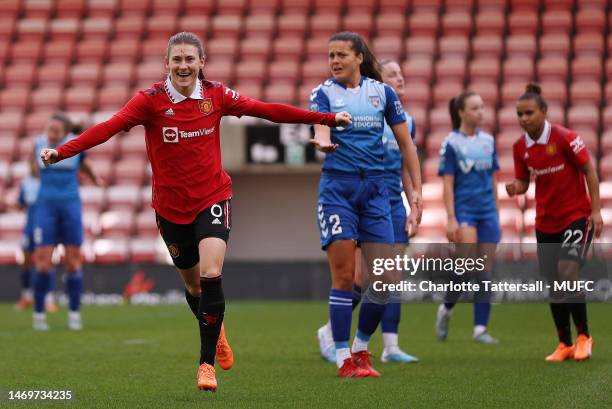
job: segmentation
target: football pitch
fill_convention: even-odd
[[[85,330],[78,333],[66,330],[66,310],[48,316],[52,331],[40,333],[31,330],[31,314],[15,312],[8,303],[0,306],[0,407],[13,408],[37,407],[104,408],[365,408],[608,408],[612,406],[612,306],[608,304],[589,304],[589,322],[594,338],[594,358],[588,362],[545,363],[543,358],[555,348],[557,343],[548,306],[543,304],[497,305],[493,307],[490,332],[502,341],[497,345],[479,345],[471,341],[472,305],[458,305],[452,318],[449,339],[444,343],[436,341],[433,329],[436,306],[431,304],[408,304],[403,306],[399,343],[406,351],[419,357],[420,364],[380,364],[381,338],[377,332],[371,343],[375,367],[384,374],[378,379],[337,379],[335,365],[324,362],[319,356],[315,331],[326,320],[327,306],[324,302],[229,302],[226,313],[228,339],[234,350],[236,365],[228,372],[217,369],[219,388],[216,393],[200,392],[195,387],[199,341],[195,320],[186,305],[98,307],[86,306],[83,311]],[[8,400],[9,390],[71,390],[73,400],[62,402]]]

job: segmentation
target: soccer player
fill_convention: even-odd
[[[406,118],[401,102],[391,87],[381,82],[380,66],[363,39],[357,33],[341,32],[333,35],[329,41],[329,65],[333,76],[314,89],[311,95],[311,110],[321,112],[336,112],[346,108],[353,116],[353,125],[340,129],[331,129],[316,125],[313,143],[318,150],[327,153],[322,169],[318,199],[318,219],[321,247],[327,252],[332,278],[332,286],[329,298],[330,321],[336,352],[336,360],[339,377],[381,376],[371,365],[368,349],[368,343],[385,311],[384,301],[370,290],[364,294],[365,301],[360,310],[357,333],[351,349],[348,344],[352,318],[352,291],[354,279],[357,241],[360,243],[367,266],[372,266],[373,259],[393,257],[394,236],[389,197],[384,177],[384,150],[382,136],[386,121],[392,130],[401,152],[405,194],[415,206],[420,206],[421,184],[419,162],[406,125]]]
[[[404,255],[410,236],[416,235],[418,210],[413,205],[409,219],[402,197],[403,188],[402,183],[402,158],[401,153],[390,127],[386,125],[383,132],[385,179],[389,195],[394,233],[394,246],[395,254]],[[398,345],[398,332],[401,313],[401,305],[397,299],[392,302],[387,303],[381,320],[381,326],[383,341],[383,352],[381,358],[382,363],[390,362],[407,363],[418,362],[418,358],[408,354],[400,349]],[[398,63],[391,60],[380,60],[383,82],[391,86],[401,100],[406,98],[406,90],[404,84],[404,78]],[[332,334],[330,321],[317,331],[321,356],[327,361],[336,362],[335,347]],[[361,249],[357,247],[355,263],[355,282],[353,286],[353,292],[352,305],[354,310],[361,300],[361,293],[364,280]],[[408,129],[413,142],[415,137],[415,121],[406,113]]]
[[[490,280],[496,245],[501,237],[497,201],[497,179],[495,173],[499,169],[494,138],[479,128],[482,122],[484,113],[484,104],[480,95],[470,91],[465,91],[449,101],[449,110],[453,129],[442,144],[438,174],[443,178],[443,192],[447,218],[447,237],[450,242],[458,243],[458,257],[485,257],[485,269],[474,277],[479,281]],[[482,289],[474,295],[474,324],[473,337],[474,341],[484,343],[498,343],[487,331],[491,307],[490,295]],[[436,319],[436,333],[439,340],[446,340],[451,313],[459,294],[447,294],[446,302],[439,306]]]
[[[33,326],[35,330],[49,330],[44,311],[44,301],[53,284],[52,265],[53,251],[58,244],[63,244],[65,249],[64,266],[66,287],[69,298],[68,328],[72,330],[82,330],[80,310],[80,301],[82,289],[82,271],[80,247],[83,240],[83,231],[78,177],[80,169],[84,171],[96,185],[97,179],[86,162],[83,155],[76,156],[70,160],[47,167],[37,154],[36,160],[40,175],[40,186],[37,200],[33,236],[36,249],[34,255],[36,272],[34,279],[34,303]],[[54,147],[74,139],[76,135],[71,133],[72,123],[64,113],[54,113],[46,125],[45,133],[35,140],[35,153],[50,146]]]
[[[165,60],[168,75],[167,79],[139,92],[112,118],[87,130],[78,138],[56,149],[44,149],[40,155],[46,163],[58,162],[104,142],[118,132],[140,124],[145,126],[146,149],[152,167],[153,193],[152,206],[155,210],[160,233],[185,284],[187,302],[199,323],[201,345],[197,383],[198,389],[215,391],[217,387],[214,365],[215,357],[222,368],[229,369],[233,364],[233,356],[224,336],[222,325],[225,307],[221,272],[231,225],[231,179],[222,168],[219,129],[221,116],[230,115],[236,116],[249,115],[277,122],[319,124],[330,126],[345,126],[351,123],[351,116],[345,112],[334,114],[320,114],[281,104],[269,104],[245,97],[219,83],[206,80],[204,76],[205,52],[201,41],[194,33],[182,32],[174,35],[169,39]]]
[[[531,83],[526,86],[526,92],[518,98],[517,113],[519,123],[526,133],[513,144],[515,179],[505,186],[509,196],[526,193],[532,176],[536,184],[536,218],[535,223],[540,271],[550,280],[577,280],[579,271],[592,238],[600,236],[603,226],[600,208],[599,183],[597,174],[583,140],[574,131],[546,121],[547,105],[539,85]],[[545,358],[549,363],[573,359],[580,361],[590,359],[592,352],[592,338],[589,332],[586,306],[583,293],[572,300],[565,298],[566,294],[553,293],[550,306],[560,343],[554,352]],[[570,316],[572,316],[578,336],[573,344],[570,325]]]

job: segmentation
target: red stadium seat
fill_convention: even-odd
[[[566,58],[568,57],[571,47],[571,43],[569,37],[567,33],[562,33],[558,34],[551,34],[543,35],[539,40],[539,46],[542,57],[549,57],[556,56]]]
[[[207,54],[211,56],[210,60],[213,61],[233,61],[238,53],[238,43],[237,39],[233,38],[224,38],[216,39],[217,38],[207,41]]]
[[[5,68],[4,78],[4,82],[6,86],[13,87],[23,86],[24,87],[30,87],[35,85],[36,77],[36,64],[32,63],[20,63],[11,65]]]
[[[435,39],[430,37],[408,37],[405,43],[406,55],[407,59],[421,58],[425,58],[431,60],[436,56],[437,50],[437,43]]]
[[[143,126],[138,126],[131,129],[129,133],[121,137],[120,136],[119,153],[122,157],[129,156],[139,155],[143,155],[145,151],[145,134]]]
[[[15,239],[18,243],[18,239],[22,236],[23,227],[25,226],[26,217],[24,212],[7,212],[0,214],[0,230],[3,239]]]
[[[82,21],[82,40],[108,40],[113,34],[113,20],[109,17],[92,17],[94,18],[89,18]]]
[[[30,87],[19,86],[15,86],[10,88],[5,88],[0,91],[0,112],[5,111],[25,111],[29,103],[30,95]]]
[[[146,62],[156,64],[160,64],[163,62],[163,58],[166,54],[166,51],[168,42],[167,38],[154,37],[145,40],[141,42],[140,50],[138,50],[142,52],[142,59],[141,64]]]
[[[593,132],[597,132],[599,128],[600,116],[600,110],[595,106],[575,106],[570,108],[569,107],[567,114],[568,124],[571,129],[583,128],[592,130]]]
[[[178,19],[178,27],[177,31],[185,31],[194,33],[199,36],[199,37],[203,42],[208,35],[212,23],[208,15],[194,15],[190,13]],[[207,45],[208,44],[204,43],[205,50],[207,50]]]
[[[101,235],[106,238],[127,238],[133,233],[135,218],[134,220],[134,215],[131,209],[120,209],[116,210],[115,209],[104,212],[100,216]]]
[[[151,5],[151,0],[120,0],[119,8],[121,16],[134,15],[148,15]]]
[[[249,6],[249,13],[252,15],[262,15],[275,16],[279,10],[280,6],[280,0],[260,0],[256,2],[252,2]]]
[[[557,123],[563,125],[566,123],[565,114],[565,110],[562,105],[558,104],[554,104],[550,101],[547,113],[547,117],[549,121],[553,123]]]
[[[421,11],[433,12],[437,14],[443,9],[443,0],[433,0],[429,1],[425,0],[413,0],[412,4],[413,12],[423,12]]]
[[[500,209],[499,215],[499,219],[500,225],[502,232],[502,236],[511,236],[515,237],[520,235],[523,226],[523,215],[520,209],[513,207],[506,207]]]
[[[144,62],[140,64],[136,67],[136,80],[141,83],[147,83],[150,85],[157,82],[165,80],[166,76],[165,69],[160,60],[159,65],[150,63]]]
[[[214,59],[211,63],[206,63],[203,70],[206,78],[213,81],[218,81],[222,83],[227,84],[233,82],[234,78],[234,72],[235,64],[232,62],[224,60],[219,61]]]
[[[345,0],[345,4],[346,10],[349,13],[357,12],[361,13],[365,13],[373,15],[375,11],[376,4],[370,0]]]
[[[309,62],[305,62],[302,66],[302,78],[305,83],[312,84],[310,83],[316,84],[320,83],[330,77],[330,71],[329,67],[326,62],[322,61],[313,61]]]
[[[503,63],[503,77],[505,82],[518,82],[522,81],[526,83],[535,79],[535,73],[533,60],[525,57],[519,57],[508,59]]]
[[[29,0],[25,0],[23,9],[25,18],[40,18],[49,19],[55,10],[55,3],[51,0],[34,0],[36,1]]]
[[[603,156],[599,162],[599,169],[601,176],[601,180],[604,181],[612,181],[612,155],[610,154],[605,155],[607,156]]]
[[[16,19],[12,17],[0,16],[0,42],[3,46],[7,47],[13,39],[14,34],[16,29]]]
[[[513,35],[506,38],[506,50],[508,58],[523,57],[532,58],[535,56],[537,48],[536,44],[536,40],[534,36],[524,35]]]
[[[114,62],[121,63],[130,64],[140,59],[140,43],[137,39],[131,38],[124,38],[111,42],[109,52],[109,62]]]
[[[538,33],[539,25],[538,13],[535,11],[521,11],[511,13],[508,17],[508,27],[510,35],[527,35],[534,36]]]
[[[109,50],[109,42],[105,40],[87,40],[77,43],[76,50],[76,59],[78,64],[88,63],[98,64],[106,62]]]
[[[426,84],[430,83],[433,76],[433,64],[431,59],[414,58],[409,60],[402,63],[402,71],[406,79],[407,83],[416,82],[422,82]]]
[[[484,102],[485,106],[492,107],[496,107],[498,103],[499,99],[499,92],[497,84],[495,81],[487,80],[474,80],[468,85],[467,89],[475,92],[479,94],[482,98]]]
[[[546,12],[542,15],[542,28],[543,34],[567,34],[571,30],[573,21],[571,12],[568,8],[568,10],[557,10]]]
[[[123,263],[128,260],[129,252],[129,244],[128,240],[124,239],[112,238],[114,239],[96,239],[93,244],[93,249],[95,256],[95,262],[97,263],[110,264]]]
[[[603,73],[603,67],[601,57],[597,56],[590,57],[579,57],[573,60],[571,64],[572,70],[572,81],[600,81]]]
[[[159,233],[154,212],[147,208],[142,211],[136,215],[135,230],[136,235],[142,237],[156,237]]]
[[[555,105],[564,106],[567,102],[567,88],[564,82],[561,82],[552,80],[550,81],[541,81],[540,84],[542,88],[542,92],[544,97],[550,106]]]
[[[169,16],[176,18],[176,16],[183,14],[183,0],[153,0],[151,5],[152,11],[153,16]]]
[[[50,64],[63,64],[70,63],[74,56],[76,48],[76,43],[71,40],[62,40],[60,41],[54,41],[46,43],[43,49],[43,58],[45,65]]]
[[[302,50],[304,43],[302,38],[294,37],[282,37],[274,40],[272,44],[272,49],[273,59],[276,61],[292,61],[297,62],[301,59],[302,55]]]
[[[465,59],[456,57],[450,57],[446,58],[443,58],[437,61],[435,65],[435,69],[436,81],[438,82],[442,81],[445,82],[454,80],[455,81],[464,82],[466,73],[466,63]]]
[[[246,38],[241,41],[240,46],[240,54],[242,60],[246,60],[250,62],[258,61],[265,62],[269,59],[271,48],[271,44],[269,40],[265,38],[261,37],[255,37],[251,38]]]
[[[97,186],[90,185],[88,186],[80,186],[79,190],[81,199],[83,206],[83,211],[94,211],[98,212],[104,208],[106,199],[105,194],[105,189],[101,187]]]
[[[430,136],[433,134],[448,134],[452,127],[448,111],[448,107],[441,106],[430,110],[429,114],[430,132],[426,142],[427,142],[427,148],[430,153],[431,145],[431,141]],[[439,144],[433,149],[439,149],[440,145]]]
[[[384,13],[394,14],[405,15],[411,0],[379,0],[379,5],[381,14]]]
[[[31,159],[34,152],[34,138],[40,134],[45,122],[41,121],[41,125],[37,128],[35,133],[30,134],[20,138],[18,141],[17,149],[19,151],[17,152],[19,160],[26,161]],[[50,113],[44,118],[48,120]],[[34,114],[29,114],[28,117],[30,117]],[[37,115],[40,113],[36,113]]]
[[[503,41],[501,36],[493,36],[485,35],[472,38],[472,47],[473,53],[475,58],[481,58],[500,59],[503,52]]]
[[[312,91],[319,84],[315,81],[300,85],[298,88],[297,93],[297,97],[299,102],[298,104],[300,108],[306,109],[310,109],[310,98]]]
[[[497,112],[497,121],[500,128],[504,130],[504,133],[508,133],[513,134],[514,132],[509,131],[509,129],[518,128],[518,121],[516,112],[516,108],[513,104],[509,104],[501,107]]]
[[[278,27],[278,32],[281,37],[298,37],[301,39],[303,39],[308,27],[308,19],[307,15],[303,14],[286,14],[278,17],[277,21]]]
[[[288,84],[272,84],[264,87],[264,98],[267,102],[280,103],[295,105],[296,95],[296,91],[295,86]]]
[[[313,14],[332,13],[337,13],[338,11],[343,12],[345,4],[345,0],[312,0]]]
[[[48,24],[48,20],[39,18],[35,19],[29,19],[25,18],[18,20],[16,29],[17,35],[19,41],[36,41],[41,42],[45,37],[47,32]]]
[[[452,58],[459,57],[465,59],[467,59],[469,52],[470,45],[468,37],[454,36],[446,37],[441,37],[438,42],[439,46],[439,53],[441,58],[454,57]]]
[[[6,175],[3,169],[3,174],[2,181],[8,178],[10,174],[8,165],[15,157],[17,152],[17,138],[13,135],[8,135],[4,134],[6,135],[0,136],[0,161],[7,164],[6,171]]]
[[[43,44],[41,40],[25,40],[13,44],[9,52],[9,58],[13,65],[18,64],[28,64],[32,63],[37,64],[42,54]]]
[[[436,12],[424,11],[417,11],[410,15],[409,20],[409,30],[410,36],[428,37],[435,38],[437,35],[439,28],[439,20]]]
[[[335,33],[341,30],[341,22],[340,18],[336,12],[332,13],[324,14],[317,14],[310,17],[310,29],[311,37],[327,44],[327,39]]]
[[[121,109],[132,96],[129,92],[129,88],[124,85],[118,84],[107,86],[99,90],[97,97],[98,97],[97,104],[98,109],[108,111],[117,110]]]
[[[605,50],[605,37],[600,33],[595,33],[590,32],[583,34],[579,34],[574,37],[574,52],[575,56],[580,56],[599,57],[601,58]]]
[[[45,109],[46,110],[60,110],[62,106],[63,102],[63,88],[58,86],[53,86],[49,87],[40,87],[33,91],[32,94],[30,106],[31,106],[33,110]]]
[[[379,60],[387,58],[391,59],[395,61],[401,61],[401,58],[403,45],[399,37],[376,37],[372,42],[372,50]]]
[[[570,92],[570,100],[573,105],[585,104],[599,105],[601,101],[602,93],[601,87],[599,81],[590,81],[579,81],[571,83]]]
[[[78,19],[74,18],[68,19],[56,19],[52,20],[49,27],[49,31],[50,39],[54,41],[71,40],[78,37],[80,30],[80,23]]]
[[[475,34],[482,37],[492,35],[499,37],[504,33],[506,20],[505,22],[504,12],[497,10],[491,10],[487,11],[480,11],[475,17]]]
[[[423,172],[424,180],[429,183],[436,181],[438,177],[439,161],[438,157],[433,156],[428,158],[424,160],[423,168]],[[427,228],[427,222],[425,226]],[[439,151],[439,146],[438,149]]]
[[[448,115],[448,104],[451,98],[461,93],[464,89],[463,83],[453,81],[449,79],[444,82],[437,82],[433,89],[433,103],[435,107],[440,107],[446,110]],[[432,122],[430,122],[433,129],[435,124]],[[432,116],[430,116],[430,121],[432,121]]]
[[[242,28],[242,18],[237,15],[218,15],[212,18],[212,31],[213,37],[218,38],[234,38],[236,39],[240,37]]]
[[[147,38],[151,39],[156,38],[162,39],[166,41],[170,37],[177,32],[177,20],[175,16],[169,15],[158,15],[152,16],[146,19],[145,26],[145,30]]]
[[[108,208],[112,210],[127,209],[137,209],[141,206],[140,197],[141,199],[140,190],[140,186],[130,185],[114,185],[106,188],[106,195]],[[119,176],[116,172],[114,176]]]
[[[256,37],[263,37],[269,41],[275,31],[276,27],[276,20],[274,14],[257,14],[246,17],[244,22],[245,34],[245,38],[249,39]]]
[[[501,69],[500,64],[498,59],[490,58],[479,58],[470,61],[468,69],[471,81],[482,81],[497,82],[500,76]]]
[[[453,11],[449,12],[448,10],[442,17],[442,32],[444,36],[450,36],[457,35],[463,37],[467,36],[471,33],[472,27],[472,21],[470,13],[467,12],[467,10],[457,11]]]
[[[252,83],[257,83],[261,84],[265,79],[267,75],[267,66],[265,62],[261,61],[253,61],[246,64],[239,64],[236,68],[236,81],[244,85]]]
[[[85,13],[86,7],[86,0],[57,0],[56,5],[56,18],[72,18],[81,19]]]
[[[342,19],[342,29],[346,31],[350,31],[355,32],[361,35],[366,39],[370,37],[372,33],[373,23],[373,18],[371,13],[355,12],[349,9],[349,13],[345,15]],[[312,21],[311,26],[312,28]]]
[[[256,99],[262,99],[263,95],[261,81],[255,81],[257,82],[242,83],[238,82],[233,85],[233,89],[234,89],[244,96]]]
[[[91,18],[113,18],[117,11],[117,0],[90,0],[88,3],[88,16]]]
[[[542,1],[545,12],[554,11],[572,11],[574,6],[574,0],[544,0]]]
[[[130,15],[126,16],[123,16],[115,20],[115,37],[113,42],[119,39],[125,39],[132,38],[138,40],[142,37],[145,30],[145,20],[144,16],[140,15]]]
[[[388,14],[379,14],[375,16],[375,26],[377,35],[381,37],[390,37],[395,38],[398,42],[400,38],[403,38],[406,26],[406,20],[403,14],[393,13]]]
[[[87,158],[98,160],[105,160],[111,162],[113,162],[119,153],[119,137],[112,137],[103,143],[92,148],[87,150]],[[94,168],[94,173],[96,170]]]
[[[133,185],[140,186],[145,180],[146,176],[147,162],[143,157],[139,160],[132,156],[118,161],[113,165],[115,185]],[[109,191],[109,200],[111,199]]]
[[[605,107],[602,113],[602,120],[603,128],[607,131],[602,136],[601,140],[602,144],[607,143],[606,147],[612,145],[612,138],[610,138],[612,130],[612,105],[607,105],[609,106]],[[610,140],[608,143],[605,138],[609,138]]]
[[[103,66],[102,73],[102,83],[105,87],[114,86],[123,86],[127,88],[133,81],[135,74],[135,69],[133,64],[118,62],[114,63],[110,63]]]
[[[158,261],[159,257],[158,244],[158,239],[156,238],[137,237],[129,240],[129,258],[132,263],[149,263]]]
[[[184,9],[188,11],[189,14],[198,15],[212,15],[215,10],[216,0],[184,0]]]
[[[86,63],[84,64],[76,64],[71,67],[69,74],[70,85],[74,87],[77,86],[90,87],[97,88],[100,81],[102,71],[100,63]]]
[[[24,126],[26,136],[37,136],[43,133],[45,127],[51,115],[59,110],[62,106],[56,105],[54,106],[38,107],[26,116]],[[33,143],[28,143],[32,141],[28,138],[24,138],[30,141],[19,140],[18,154],[21,159],[24,156],[31,158],[33,153]]]
[[[575,26],[576,24],[576,31],[580,34],[588,32],[591,33],[596,33],[601,35],[605,31],[606,27],[606,15],[600,10],[586,9],[584,10],[579,10],[576,15]]]
[[[285,61],[279,60],[269,64],[268,69],[269,76],[271,84],[294,84],[299,77],[300,65],[295,61]]]
[[[408,86],[409,92],[409,102],[410,106],[428,106],[431,100],[431,87],[427,84],[419,82],[414,82],[416,83],[412,83]]]
[[[74,111],[76,110],[89,112],[95,110],[96,96],[96,91],[89,86],[78,86],[76,87],[72,87],[66,90],[65,95],[65,109],[69,111]]]
[[[13,111],[5,112],[3,108],[0,112],[0,135],[8,135],[12,137],[17,136],[23,131],[24,116],[23,112],[19,111]],[[1,96],[2,91],[0,91]]]
[[[246,0],[226,0],[217,2],[217,10],[219,15],[238,16],[242,16],[246,10],[248,1]]]
[[[568,63],[566,58],[555,56],[543,58],[537,61],[537,66],[536,68],[538,77],[540,82],[547,81],[556,81],[565,83],[568,73]]]

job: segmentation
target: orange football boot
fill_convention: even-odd
[[[367,351],[360,351],[352,354],[353,360],[358,367],[368,371],[369,373],[368,377],[380,377],[381,373],[374,369],[371,364],[370,358],[371,354]]]
[[[545,360],[548,362],[560,362],[574,358],[574,354],[575,346],[567,346],[564,342],[560,342],[558,346],[554,352],[546,357]]]
[[[198,389],[203,390],[207,390],[215,392],[217,388],[217,383],[215,374],[215,370],[213,366],[206,363],[200,365],[198,372],[198,376],[197,385]]]
[[[224,324],[222,324],[221,329],[216,348],[216,358],[217,362],[222,369],[227,370],[231,369],[233,367],[234,361],[233,353],[225,335]]]
[[[355,378],[368,377],[370,374],[370,372],[358,366],[351,357],[345,359],[343,365],[339,368],[337,373],[338,377],[349,378]]]
[[[32,299],[29,299],[25,297],[23,297],[19,299],[19,300],[15,305],[15,309],[19,311],[24,311],[28,309],[32,306],[33,302]]]
[[[583,334],[579,334],[576,340],[575,345],[574,359],[577,361],[582,361],[590,359],[592,352],[592,337],[588,337]]]

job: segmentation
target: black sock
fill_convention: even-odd
[[[220,333],[221,325],[223,321],[225,308],[225,301],[222,286],[222,275],[214,278],[201,278],[201,294],[198,311],[201,345],[200,365],[205,362],[210,365],[214,365],[217,341]]]
[[[587,318],[587,312],[586,303],[573,303],[569,305],[571,313],[578,335],[583,334],[588,337],[589,337],[588,323]]]
[[[352,297],[352,308],[353,312],[354,310],[359,304],[361,300],[362,296],[362,288],[356,284],[353,284]]]
[[[185,297],[189,307],[196,318],[197,320],[198,316],[198,311],[200,299],[200,297],[195,297],[189,293],[187,289],[185,289]]]
[[[564,343],[565,345],[569,346],[573,345],[572,340],[570,324],[570,309],[569,304],[563,303],[550,303],[551,310],[556,328],[558,333],[559,341]]]

